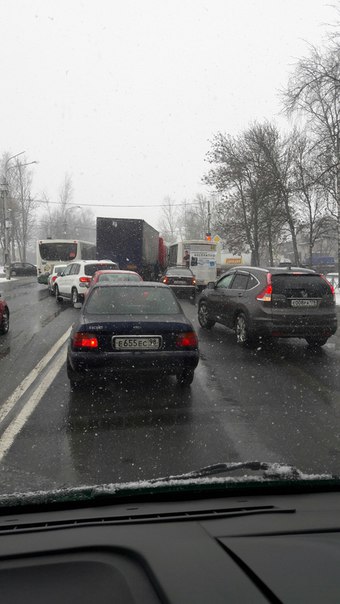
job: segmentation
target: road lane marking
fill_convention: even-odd
[[[36,388],[23,408],[20,412],[7,428],[0,439],[0,464],[19,433],[56,377],[65,362],[66,354],[66,350],[61,350],[58,355],[53,361],[51,366],[47,373]]]
[[[71,329],[70,327],[53,346],[47,354],[42,358],[28,375],[21,382],[0,409],[0,424],[12,409],[21,397],[28,389],[46,366],[64,344],[70,335]]]

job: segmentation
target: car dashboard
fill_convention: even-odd
[[[310,494],[222,497],[176,501],[134,502],[37,512],[29,511],[2,514],[0,521],[0,591],[2,604],[12,604],[23,601],[27,604],[71,602],[75,604],[111,603],[120,604],[159,603],[194,604],[241,602],[261,603],[266,602],[340,602],[340,492]]]

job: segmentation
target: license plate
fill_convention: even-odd
[[[186,284],[186,281],[180,280],[174,280],[173,284],[174,283],[176,285],[181,285]]]
[[[317,300],[299,299],[292,299],[291,302],[291,306],[297,308],[306,307],[310,308],[314,308],[317,307]]]
[[[134,336],[130,337],[113,337],[113,348],[121,350],[156,350],[160,348],[162,340],[161,336]]]

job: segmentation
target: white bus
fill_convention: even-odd
[[[80,260],[91,260],[96,259],[96,245],[93,243],[80,240],[46,239],[46,240],[37,240],[37,249],[36,260],[38,275],[51,272],[55,264],[60,263],[68,264],[73,261]]]
[[[205,240],[187,240],[178,242],[169,246],[169,266],[182,265],[190,268],[195,276],[198,289],[204,288],[208,282],[216,280],[217,274],[217,266],[216,262],[217,248],[216,243]]]

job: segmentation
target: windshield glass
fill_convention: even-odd
[[[95,288],[89,297],[86,306],[84,310],[86,314],[109,314],[113,315],[120,314],[127,315],[176,314],[180,313],[180,308],[175,298],[170,290],[154,287],[150,288],[136,287],[113,287],[106,286]]]
[[[188,276],[192,277],[192,272],[188,269],[180,267],[176,267],[178,268],[171,268],[167,270],[167,275],[172,275],[181,274],[181,276]]]
[[[98,271],[101,270],[111,270],[109,269],[113,267],[112,266],[111,264],[88,264],[90,265],[85,265],[84,269],[85,275],[92,276]]]
[[[66,261],[71,260],[75,258],[77,253],[77,243],[45,243],[39,245],[39,249],[42,260],[53,261],[62,261],[62,260]]]
[[[102,274],[98,275],[98,282],[102,283],[106,282],[129,281],[136,281],[136,282],[141,280],[139,276],[137,274],[129,273],[110,273],[112,274],[106,273],[108,274]]]
[[[122,484],[137,490],[147,484],[153,495],[160,491],[156,479],[188,474],[181,483],[190,496],[193,478],[213,488],[222,481],[250,480],[268,490],[271,469],[274,482],[328,474],[340,477],[339,409],[340,399],[340,245],[340,2],[316,0],[138,0],[87,2],[82,0],[15,0],[1,3],[1,19],[0,256],[0,506],[2,495],[81,488],[107,485],[113,497]]]

